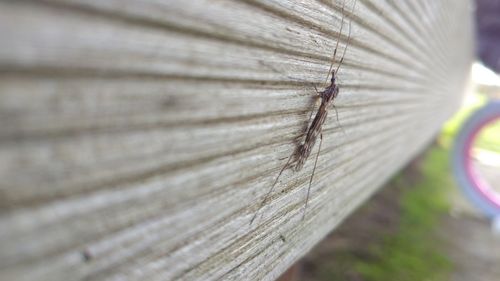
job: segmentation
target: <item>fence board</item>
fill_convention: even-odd
[[[409,1],[359,0],[353,11],[353,0],[346,0],[340,54],[347,43],[348,22],[352,19],[352,36],[338,79],[341,91],[335,102],[339,119],[331,112],[324,127],[324,139],[305,220],[301,220],[307,186],[314,161],[309,160],[301,172],[286,171],[255,223],[249,223],[260,202],[303,133],[314,104],[314,86],[323,87],[342,20],[342,1],[230,0],[159,1],[107,0],[49,0],[41,1],[0,1],[0,118],[0,280],[272,280],[319,241],[416,154],[431,140],[445,119],[456,109],[466,82],[472,55],[470,1],[430,0]]]

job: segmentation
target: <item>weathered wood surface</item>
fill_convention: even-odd
[[[305,220],[301,222],[306,188],[314,161],[310,159],[301,172],[287,171],[254,224],[248,223],[305,127],[314,102],[314,85],[323,86],[341,22],[340,1],[232,0],[148,1],[122,0],[48,0],[44,1],[0,1],[0,179],[0,280],[272,280],[314,245],[430,141],[442,123],[458,106],[472,56],[470,1],[461,0],[377,1],[359,0],[353,13],[351,0],[346,0],[346,16],[352,19],[352,39],[337,79],[342,90],[335,102],[342,130],[331,113],[324,127],[324,139]],[[347,37],[341,37],[342,49]]]

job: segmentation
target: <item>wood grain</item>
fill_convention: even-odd
[[[353,11],[353,0],[347,0],[339,52],[346,46],[348,22],[352,21],[352,35],[338,79],[341,93],[335,102],[339,122],[332,110],[324,127],[324,139],[305,220],[301,221],[307,185],[314,161],[309,160],[301,172],[286,171],[274,192],[251,226],[250,220],[283,164],[301,139],[315,102],[314,86],[323,87],[342,22],[342,1],[228,0],[144,0],[74,0],[4,1],[0,1],[0,162],[0,280],[273,280],[319,241],[432,140],[442,124],[459,105],[472,58],[471,10],[469,1],[433,0],[406,1],[384,0],[359,0]]]

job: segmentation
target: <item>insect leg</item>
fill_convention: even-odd
[[[320,141],[317,155],[316,156],[313,171],[311,176],[310,179],[308,188],[307,193],[304,210],[303,213],[302,220],[304,220],[307,207],[310,193],[312,182],[315,172],[319,155],[320,154],[323,137],[322,133],[320,133]]]
[[[336,115],[337,124],[338,124],[344,135],[345,135],[345,132],[341,124],[340,123],[338,115],[338,112],[336,107],[333,103],[332,106],[334,108]]]
[[[292,158],[295,154],[291,154],[288,159],[287,162],[280,171],[274,182],[262,201],[261,202],[258,208],[255,212],[255,213],[250,222],[250,226],[252,224],[256,217],[257,217],[258,213],[265,203],[270,195],[273,191],[280,177],[286,168],[288,168]]]

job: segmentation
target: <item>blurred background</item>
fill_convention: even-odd
[[[500,218],[489,215],[475,205],[459,186],[457,177],[452,170],[453,146],[464,124],[477,112],[488,104],[497,101],[497,106],[488,112],[498,117],[480,129],[473,142],[470,156],[475,176],[489,187],[489,195],[496,199],[500,198],[500,107],[498,101],[500,95],[500,0],[476,0],[476,41],[477,61],[471,69],[471,87],[463,102],[463,107],[445,126],[430,148],[398,174],[376,195],[350,217],[304,258],[281,277],[280,281],[301,280],[321,281],[332,280],[369,281],[402,280],[414,281],[425,280],[500,281]]]

